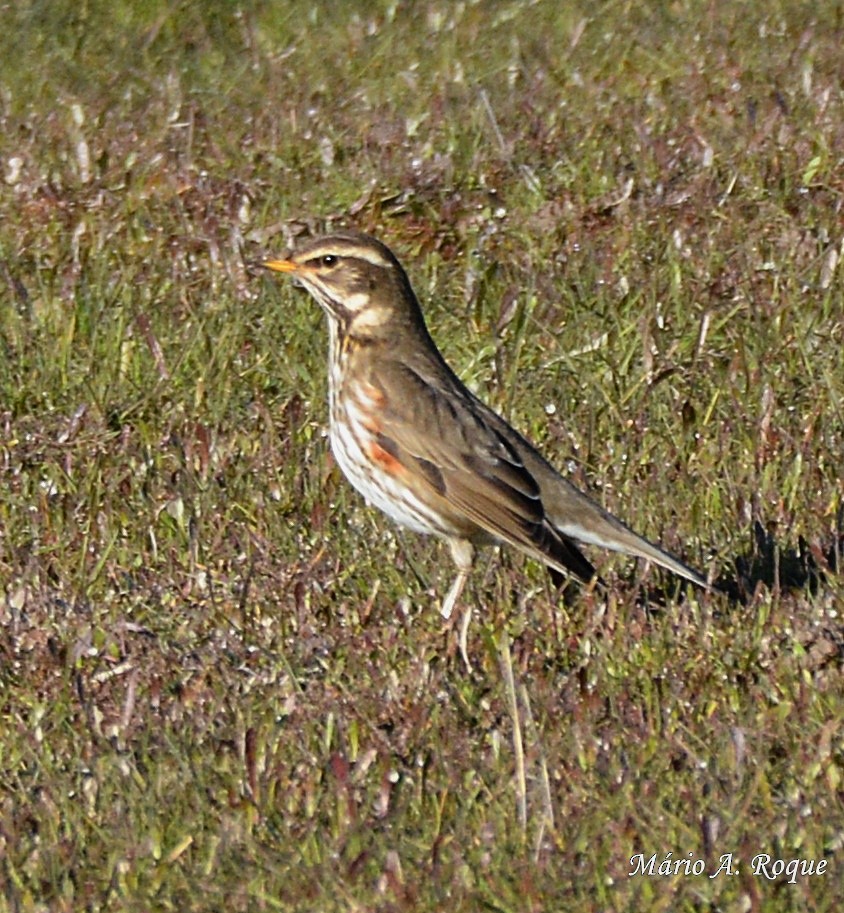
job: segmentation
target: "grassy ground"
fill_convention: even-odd
[[[841,544],[844,371],[842,4],[645,2],[359,3],[354,14],[338,3],[30,2],[0,8],[0,620],[0,910],[835,911],[844,904],[844,718]],[[559,466],[635,527],[743,593],[743,602],[696,594],[650,607],[642,594],[661,579],[619,559],[601,563],[611,590],[562,604],[531,561],[492,555],[475,573],[469,673],[434,610],[452,571],[441,547],[394,531],[347,487],[326,452],[325,327],[311,301],[245,266],[308,232],[343,223],[375,231],[403,257],[443,350],[463,378],[536,440]],[[754,855],[827,862],[826,874],[768,879],[750,866]],[[706,864],[706,874],[656,874],[665,858]],[[654,874],[634,874],[634,855],[656,856]],[[708,877],[730,853],[733,873]]]

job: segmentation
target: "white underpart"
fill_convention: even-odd
[[[454,532],[444,527],[438,515],[397,478],[383,472],[376,487],[371,481],[371,457],[363,448],[377,442],[373,433],[366,425],[373,404],[362,392],[341,398],[337,395],[344,372],[341,364],[332,362],[329,371],[329,404],[330,418],[329,435],[333,453],[345,476],[367,501],[380,509],[396,522],[418,533],[450,537]],[[334,337],[337,332],[335,321],[329,319],[329,332]],[[330,341],[330,352],[338,352],[338,347],[333,337]]]

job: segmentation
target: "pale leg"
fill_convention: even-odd
[[[449,543],[452,556],[458,570],[457,575],[441,607],[441,613],[445,619],[449,619],[471,573],[474,554],[474,548],[469,540],[451,539]],[[472,606],[467,606],[460,626],[458,643],[461,655],[467,668],[471,671],[471,666],[468,656],[468,631],[472,615]]]
[[[460,597],[471,572],[474,553],[474,548],[469,540],[457,539],[450,539],[449,544],[452,556],[457,568],[458,573],[447,594],[441,606],[441,614],[445,620],[450,619],[457,601]]]

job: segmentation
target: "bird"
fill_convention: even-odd
[[[588,585],[597,579],[596,570],[578,544],[591,545],[651,561],[705,590],[712,588],[700,573],[638,534],[559,473],[525,437],[469,390],[450,368],[432,338],[405,269],[388,246],[372,236],[352,230],[341,230],[305,241],[280,258],[263,260],[264,268],[291,276],[320,306],[328,320],[329,441],[336,461],[353,487],[400,526],[447,542],[457,573],[440,607],[443,618],[450,618],[471,573],[477,546],[506,543],[545,565],[556,575],[572,575]]]

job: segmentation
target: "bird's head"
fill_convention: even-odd
[[[309,292],[344,333],[360,336],[379,336],[389,326],[404,322],[416,323],[422,320],[420,309],[403,268],[390,249],[373,237],[358,232],[344,231],[307,241],[281,259],[266,260],[262,265],[271,270],[289,274]]]

